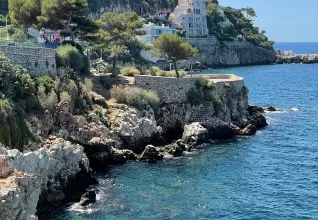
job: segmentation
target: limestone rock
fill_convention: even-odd
[[[194,137],[197,142],[203,142],[207,140],[208,138],[208,130],[201,125],[200,123],[196,122],[194,123],[193,123],[184,127],[184,131],[182,137],[184,139],[191,137]]]
[[[161,128],[157,124],[154,114],[153,110],[150,108],[144,111],[140,111],[134,108],[129,107],[125,106],[125,111],[117,109],[117,116],[112,124],[112,128],[113,133],[117,135],[123,141],[125,146],[129,149],[133,150],[134,152],[141,153],[144,149],[143,145],[150,143],[152,139],[158,138],[161,134]]]
[[[14,173],[8,177],[7,182],[9,183],[7,187],[1,187],[0,194],[0,201],[4,201],[0,206],[0,219],[36,219],[35,213],[38,212],[37,207],[49,206],[52,204],[57,204],[64,200],[65,195],[68,191],[68,186],[73,185],[70,181],[74,180],[79,173],[85,173],[88,178],[90,170],[89,162],[84,152],[84,148],[79,145],[75,145],[61,139],[51,137],[44,143],[44,147],[36,151],[22,153],[17,150],[9,150],[2,148],[0,151],[3,157],[11,158],[7,166]]]
[[[152,145],[147,145],[145,149],[138,158],[138,160],[144,160],[148,162],[156,162],[154,161],[159,160],[163,158],[163,156],[160,152],[158,148],[157,148]]]

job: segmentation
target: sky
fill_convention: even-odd
[[[265,30],[270,40],[274,40],[276,42],[318,42],[318,0],[219,0],[219,4],[223,6],[230,6],[234,8],[251,7],[256,11],[255,23],[261,30]]]

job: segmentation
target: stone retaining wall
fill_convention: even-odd
[[[196,79],[192,78],[178,78],[170,77],[150,76],[135,76],[135,85],[143,89],[155,91],[159,96],[162,103],[185,103],[187,99],[186,94],[191,88],[195,88],[195,83]]]
[[[20,65],[25,68],[29,71],[30,75],[34,76],[43,75],[48,75],[55,76],[57,71],[56,70],[56,50],[52,49],[36,47],[26,47],[6,46],[1,45],[0,48],[0,52],[4,53],[11,61],[14,64]]]
[[[193,78],[178,78],[170,77],[148,76],[143,75],[139,76],[135,76],[135,84],[136,86],[147,90],[151,90],[156,92],[160,98],[161,103],[187,103],[187,92],[196,87],[195,85],[197,80],[203,80],[203,76],[208,76],[213,83],[218,84],[225,84],[227,83],[234,87],[242,88],[244,85],[244,79],[231,74],[212,75],[199,75]]]

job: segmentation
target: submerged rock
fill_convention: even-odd
[[[281,109],[272,107],[272,106],[268,107],[265,107],[264,110],[270,112],[280,111],[279,112],[284,111]]]

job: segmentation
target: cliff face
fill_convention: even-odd
[[[189,39],[188,42],[195,46],[199,49],[199,52],[195,59],[205,65],[209,67],[221,67],[240,66],[249,65],[270,64],[276,62],[276,54],[274,50],[272,50],[257,46],[253,46],[253,45],[245,41],[238,41],[220,42],[213,38],[208,38],[204,39]]]
[[[37,219],[35,213],[41,209],[41,203],[45,203],[46,206],[55,205],[60,203],[65,199],[71,188],[79,190],[81,185],[80,174],[86,176],[90,171],[89,162],[84,152],[84,148],[79,145],[75,145],[60,139],[53,138],[49,141],[47,141],[43,148],[36,151],[26,153],[22,153],[17,150],[8,150],[4,148],[0,148],[2,172],[2,179],[0,179],[0,200],[2,201],[0,207],[0,219],[6,220],[17,219],[25,220],[26,219]],[[42,201],[38,204],[40,197]],[[72,184],[77,181],[76,185]]]

